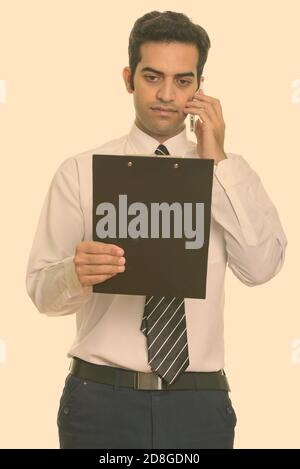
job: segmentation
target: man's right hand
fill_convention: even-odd
[[[121,272],[125,272],[125,263],[124,250],[116,245],[101,242],[91,241],[83,241],[76,246],[76,250],[74,258],[75,269],[79,280],[83,287],[88,287],[95,284],[101,283]]]

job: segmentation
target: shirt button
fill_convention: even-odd
[[[68,407],[64,407],[64,411],[63,409],[64,414],[68,414],[69,412],[69,408]]]
[[[231,408],[229,407],[227,407],[227,412],[230,414],[234,413],[233,412]]]

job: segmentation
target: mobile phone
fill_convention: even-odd
[[[190,130],[191,132],[195,132],[195,115],[193,114],[188,115],[190,116]],[[200,85],[196,92],[197,92],[201,89],[203,89],[202,86],[203,77],[202,79],[201,77]]]
[[[190,131],[193,132],[195,131],[195,116],[194,114],[190,114]]]

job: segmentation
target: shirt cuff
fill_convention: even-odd
[[[216,165],[214,165],[214,174],[221,185],[226,189],[244,182],[251,175],[252,171],[249,165],[246,161],[241,155],[230,153],[226,153],[227,158],[221,161]]]
[[[63,259],[64,269],[65,275],[66,287],[69,293],[70,297],[81,295],[86,295],[92,293],[92,286],[83,287],[79,281],[76,271],[75,272],[74,256]]]

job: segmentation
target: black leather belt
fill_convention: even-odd
[[[155,373],[149,372],[149,373],[95,364],[85,361],[77,357],[73,357],[70,364],[70,373],[80,378],[93,381],[104,384],[118,385],[128,387],[139,390],[162,390],[185,389],[217,389],[230,391],[230,389],[224,369],[213,372],[183,372],[170,386]]]

